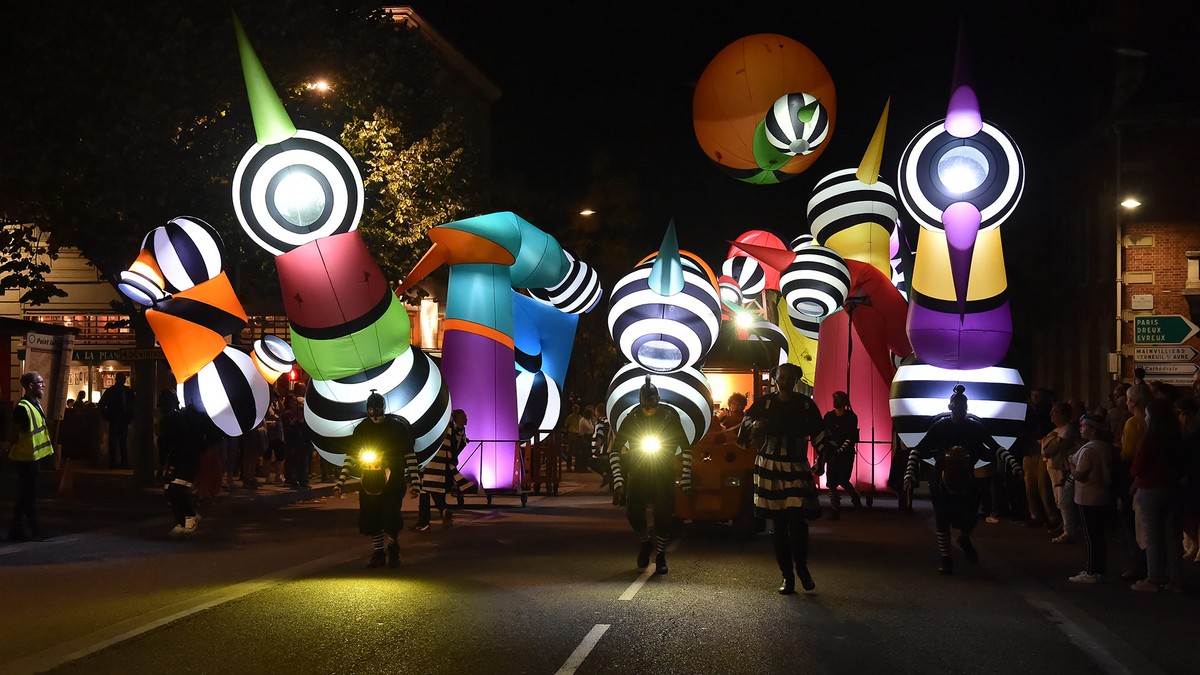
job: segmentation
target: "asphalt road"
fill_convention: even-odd
[[[497,498],[491,507],[471,498],[452,528],[402,534],[403,565],[397,570],[365,568],[370,545],[355,530],[356,499],[264,493],[212,504],[193,540],[169,541],[165,514],[148,511],[40,543],[0,546],[0,672],[144,673],[776,673],[845,671],[881,673],[1122,673],[1193,672],[1198,595],[1139,594],[1118,583],[1084,586],[1065,581],[1082,566],[1082,546],[1052,546],[1043,532],[1009,524],[981,525],[976,540],[983,560],[976,566],[961,561],[953,578],[936,575],[936,551],[928,505],[919,502],[916,516],[901,515],[883,498],[871,509],[813,523],[810,565],[818,585],[815,592],[782,598],[767,534],[742,540],[723,528],[692,525],[672,544],[669,575],[655,577],[635,568],[636,538],[592,477],[569,474],[558,497],[532,496],[524,509],[515,499]],[[1200,587],[1200,565],[1189,564],[1187,582]],[[1116,572],[1123,550],[1118,540],[1112,555]]]

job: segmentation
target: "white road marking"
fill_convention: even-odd
[[[610,624],[596,624],[583,639],[556,673],[556,675],[573,675],[595,646],[606,631],[610,628]]]
[[[650,577],[654,575],[655,571],[655,563],[651,562],[633,583],[618,598],[619,601],[631,601],[637,593]],[[667,552],[674,553],[678,546],[678,540],[673,540],[667,549]]]
[[[118,623],[5,665],[5,672],[44,672],[202,611],[240,598],[289,580],[318,572],[361,556],[361,548],[354,547],[247,581],[222,588],[187,601],[174,604]]]

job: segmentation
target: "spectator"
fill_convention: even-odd
[[[289,394],[284,400],[284,409],[280,419],[286,451],[286,460],[287,482],[291,489],[309,489],[309,468],[312,451],[303,417],[301,403],[297,397]]]
[[[1182,592],[1180,562],[1181,550],[1179,514],[1180,502],[1180,483],[1184,469],[1184,459],[1181,435],[1178,423],[1170,405],[1164,400],[1152,400],[1146,407],[1146,430],[1139,444],[1130,469],[1133,482],[1137,538],[1146,551],[1147,563],[1147,577],[1131,585],[1132,590],[1154,592],[1165,589],[1174,592]]]
[[[1085,443],[1070,459],[1071,474],[1074,481],[1074,502],[1079,508],[1086,548],[1086,561],[1084,570],[1068,579],[1073,582],[1094,584],[1099,582],[1106,570],[1107,546],[1105,535],[1105,517],[1110,508],[1111,502],[1109,480],[1113,453],[1106,440],[1108,426],[1104,419],[1089,414],[1080,419],[1080,433]]]
[[[9,458],[16,465],[17,483],[13,517],[8,534],[9,541],[45,540],[45,535],[40,526],[37,511],[37,501],[41,460],[54,454],[48,430],[46,416],[39,403],[47,386],[43,377],[38,371],[29,371],[21,375],[20,381],[24,394],[14,408],[12,419],[4,446]]]
[[[1054,501],[1052,484],[1041,451],[1041,440],[1056,427],[1051,420],[1051,401],[1050,392],[1043,388],[1036,388],[1031,391],[1030,405],[1027,410],[1025,435],[1022,439],[1022,466],[1024,473],[1025,496],[1030,518],[1025,524],[1029,527],[1046,526],[1049,531],[1057,529],[1061,524],[1055,516],[1057,511]],[[1077,414],[1082,415],[1083,410],[1079,410]]]
[[[261,424],[239,438],[238,444],[241,455],[241,481],[244,488],[256,489],[260,485],[257,479],[257,470],[269,442],[265,424]]]
[[[108,422],[108,444],[110,469],[129,468],[128,445],[128,428],[133,419],[134,394],[130,388],[126,386],[127,376],[123,373],[117,373],[114,385],[105,390],[99,401],[99,408],[102,418]]]
[[[579,421],[581,416],[579,404],[572,404],[572,412],[565,418],[562,429],[565,433],[565,443],[564,448],[567,467],[566,471],[574,471],[574,467],[575,453],[578,439]]]
[[[1126,390],[1127,404],[1130,415],[1122,430],[1120,461],[1114,462],[1112,476],[1112,491],[1116,501],[1124,538],[1130,552],[1130,569],[1122,574],[1120,578],[1124,581],[1136,581],[1146,578],[1146,552],[1137,539],[1134,512],[1132,483],[1130,468],[1139,444],[1146,429],[1145,405],[1150,401],[1149,389],[1144,385],[1136,383],[1139,379],[1135,370],[1135,385]]]
[[[578,424],[578,434],[576,438],[575,458],[574,465],[577,471],[586,472],[590,466],[591,456],[591,440],[595,432],[595,416],[592,406],[588,405],[582,409]]]
[[[1062,533],[1052,539],[1053,543],[1072,543],[1081,537],[1081,528],[1074,496],[1075,486],[1071,471],[1070,461],[1081,445],[1079,424],[1072,419],[1072,408],[1068,403],[1060,401],[1052,405],[1050,418],[1056,427],[1041,439],[1041,454],[1046,464],[1046,470],[1054,488],[1055,502],[1060,514],[1060,519],[1063,525]]]

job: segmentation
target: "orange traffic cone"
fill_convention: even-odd
[[[74,482],[74,474],[71,461],[65,458],[62,468],[62,474],[60,478],[60,483],[58,487],[58,493],[64,495],[75,495]]]

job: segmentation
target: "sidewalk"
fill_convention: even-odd
[[[169,512],[161,485],[137,487],[131,470],[113,470],[96,468],[85,464],[72,466],[73,488],[70,492],[59,492],[62,472],[58,470],[42,470],[38,510],[42,527],[51,538],[67,535],[99,531],[146,520],[169,518]],[[323,484],[315,483],[308,490],[293,490],[282,484],[262,484],[256,489],[241,488],[223,489],[214,497],[197,501],[200,508],[206,511],[221,512],[257,503],[279,505],[332,495],[334,482]],[[7,529],[11,519],[16,478],[10,465],[0,472],[0,524]],[[0,548],[9,545],[3,529],[0,533]]]

